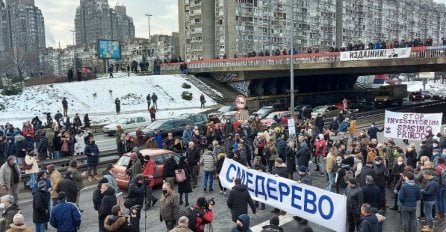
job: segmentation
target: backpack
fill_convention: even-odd
[[[193,207],[184,207],[186,208],[181,208],[178,212],[176,216],[176,222],[178,223],[179,218],[183,216],[185,216],[189,219],[188,228],[193,231],[195,231],[197,230],[196,219],[197,217],[201,217],[199,209],[197,209]]]
[[[175,178],[176,182],[181,183],[185,181],[187,179],[186,174],[184,169],[176,169],[175,172]]]
[[[445,186],[446,186],[446,168],[443,168],[439,166],[441,170],[440,175],[439,181],[440,185]]]

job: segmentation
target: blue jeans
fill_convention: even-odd
[[[34,231],[39,232],[45,232],[45,231],[44,227],[45,223],[36,223],[35,226],[36,230]]]
[[[433,220],[432,211],[436,201],[424,201],[424,211],[426,219],[427,222],[430,228],[433,228]]]
[[[328,191],[334,192],[334,185],[336,174],[336,172],[330,172],[326,173],[328,174],[328,179],[329,183],[326,189]]]
[[[32,173],[31,175],[30,173],[30,178],[28,182],[27,183],[27,184],[31,189],[35,186],[34,185],[37,181],[37,175],[36,173]]]
[[[204,188],[207,188],[208,181],[209,183],[209,191],[213,190],[213,176],[214,172],[212,171],[204,171],[204,177],[203,184]]]
[[[53,155],[53,159],[60,159],[60,151],[54,151]]]
[[[444,215],[445,211],[446,192],[446,186],[440,186],[440,190],[438,192],[437,198],[438,206],[438,210],[440,215]]]

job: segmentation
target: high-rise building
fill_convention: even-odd
[[[44,19],[41,10],[34,5],[34,0],[7,0],[5,8],[2,7],[2,13],[0,13],[0,24],[2,28],[2,37],[0,40],[0,44],[3,44],[4,50],[14,50],[15,52],[20,51],[27,53],[32,52],[38,52],[46,48],[45,37],[45,32]]]
[[[353,44],[360,41],[366,44],[370,42],[382,41],[409,40],[417,38],[424,39],[430,36],[436,42],[440,42],[446,31],[446,10],[444,5],[435,3],[431,0],[294,0],[235,0],[231,1],[221,0],[179,0],[179,32],[181,56],[190,59],[221,57],[243,56],[253,52],[259,53],[285,51],[289,52],[291,37],[296,51],[303,52],[319,50],[323,51],[332,48],[345,46],[349,43]]]
[[[126,15],[126,8],[123,6],[116,6],[114,10],[109,7],[108,0],[98,0],[94,1],[88,0],[80,0],[80,6],[76,8],[75,23],[76,46],[83,46],[96,43],[98,39],[104,39],[121,40],[135,37],[135,30],[132,18]]]

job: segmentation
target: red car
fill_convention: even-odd
[[[280,120],[279,124],[280,123],[282,125],[287,125],[288,118],[292,117],[289,111],[277,111],[269,114],[263,119],[260,120],[261,124],[262,122],[262,127],[265,129],[271,126],[275,123],[276,123],[275,116],[277,116]]]
[[[150,156],[150,160],[153,160],[152,165],[145,165],[144,169],[142,174],[149,177],[150,181],[149,186],[151,187],[158,186],[163,184],[163,172],[164,164],[169,157],[173,156],[177,163],[179,162],[181,155],[172,151],[163,149],[141,149],[140,151],[143,156]],[[127,168],[130,162],[130,156],[131,152],[126,152],[128,153],[123,154],[115,164],[112,171],[115,177],[117,185],[120,189],[128,189],[130,178],[127,172]]]

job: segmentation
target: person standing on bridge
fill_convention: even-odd
[[[100,152],[98,147],[95,143],[95,139],[94,136],[90,136],[88,140],[88,144],[86,146],[84,150],[84,153],[87,157],[88,176],[89,175],[88,179],[90,183],[93,179],[93,176],[96,180],[100,179],[97,173],[97,168],[99,160],[99,156]]]
[[[201,105],[200,108],[204,108],[205,106],[206,101],[205,98],[204,94],[201,94],[200,97],[200,101]]]
[[[157,104],[158,97],[154,92],[152,95],[152,103],[153,101],[152,107],[155,107],[153,108],[158,109]]]
[[[146,108],[150,109],[151,101],[151,97],[150,92],[146,97],[146,99],[148,107]]]
[[[63,116],[68,116],[67,113],[68,107],[68,103],[66,97],[64,97],[62,101],[63,111]]]
[[[118,97],[115,99],[115,104],[116,112],[119,116],[121,109],[121,103],[119,98]]]

